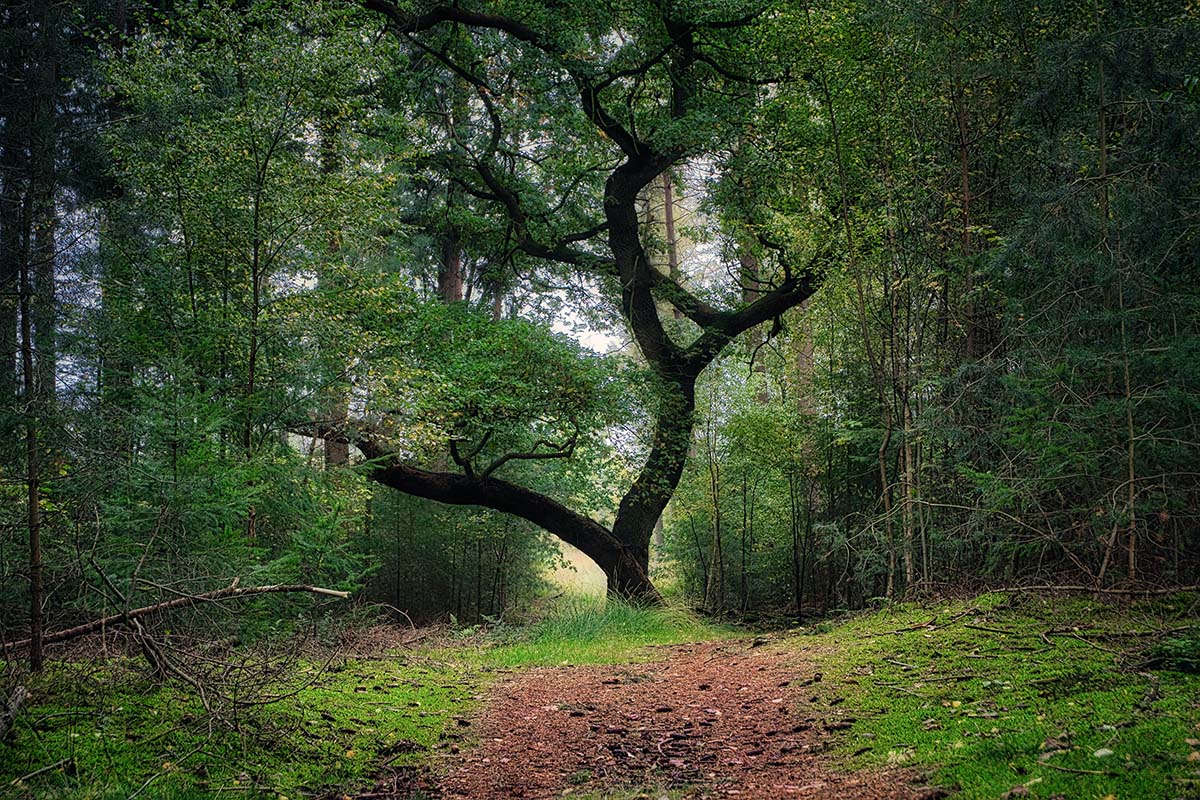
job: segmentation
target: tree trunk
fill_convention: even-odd
[[[604,526],[548,497],[523,487],[495,477],[479,478],[453,473],[427,471],[401,463],[377,466],[371,476],[376,481],[408,494],[452,505],[478,505],[524,518],[579,549],[599,566],[607,576],[609,592],[633,600],[652,602],[662,601],[648,577],[649,539],[654,523],[646,529],[643,541],[623,542]],[[358,444],[369,459],[385,458],[388,454],[366,440]]]
[[[41,671],[43,664],[43,570],[41,540],[40,452],[38,424],[40,405],[40,398],[35,378],[31,313],[32,282],[30,278],[30,249],[32,210],[31,193],[27,193],[23,209],[26,228],[21,262],[19,294],[20,316],[20,332],[25,414],[26,480],[27,495],[26,504],[29,551],[29,588],[30,670]]]

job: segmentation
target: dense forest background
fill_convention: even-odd
[[[455,5],[313,2],[24,2],[0,11],[0,633],[4,641],[227,585],[318,584],[425,619],[481,620],[521,611],[537,596],[570,531],[546,515],[565,505],[618,538],[654,526],[648,561],[656,590],[713,613],[803,615],[969,584],[1064,583],[1104,589],[1195,583],[1200,555],[1200,21],[1192,2],[761,2]],[[236,637],[307,624],[333,606],[273,594],[219,624]],[[634,279],[625,274],[614,186],[637,165]],[[171,625],[208,624],[208,608]]]

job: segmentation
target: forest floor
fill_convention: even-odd
[[[608,800],[704,798],[903,798],[1117,800],[1197,800],[1200,790],[1200,598],[1195,594],[1121,603],[1000,593],[972,598],[892,605],[874,612],[759,635],[702,622],[684,613],[578,602],[531,626],[462,627],[434,632],[371,628],[294,662],[254,696],[274,695],[274,702],[201,705],[189,685],[152,683],[137,657],[98,659],[62,652],[43,676],[26,680],[35,697],[7,741],[0,741],[0,797],[74,800],[239,798],[397,800],[570,797]]]
[[[760,638],[658,647],[655,661],[632,665],[540,667],[521,673],[499,685],[477,717],[477,742],[438,784],[444,796],[456,798],[543,798],[624,790],[635,796],[778,798],[788,797],[899,800],[942,795],[912,788],[921,776],[908,772],[873,770],[835,771],[820,754],[829,746],[832,732],[849,728],[856,719],[838,703],[824,703],[805,689],[822,679],[813,661],[797,659],[785,645]]]

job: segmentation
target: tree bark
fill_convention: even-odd
[[[30,669],[35,672],[40,671],[43,665],[43,567],[41,539],[40,447],[39,442],[40,394],[36,385],[31,315],[30,241],[32,237],[32,194],[27,192],[23,210],[26,227],[20,267],[19,297],[20,313],[20,335],[22,363],[26,458],[26,507],[29,550],[29,609],[30,646],[29,655]]]
[[[326,178],[332,178],[341,172],[341,161],[338,145],[340,127],[336,121],[327,121],[319,127],[321,172]],[[327,416],[331,429],[340,430],[344,428],[348,418],[348,388],[342,385],[340,380],[335,379],[330,395]],[[326,469],[341,467],[347,464],[349,459],[349,443],[341,436],[330,436],[323,439],[323,456]],[[330,237],[329,248],[331,255],[337,255],[341,249],[341,231],[334,231]],[[339,372],[344,372],[344,366],[338,362]]]

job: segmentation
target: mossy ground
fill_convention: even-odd
[[[181,800],[234,792],[241,797],[292,797],[319,795],[332,788],[362,785],[380,765],[414,763],[435,744],[452,717],[469,707],[477,681],[448,665],[430,666],[386,660],[350,660],[323,671],[312,684],[273,704],[224,708],[212,719],[189,687],[150,685],[130,670],[133,665],[110,663],[83,671],[78,664],[50,670],[32,684],[37,702],[21,719],[11,744],[0,744],[0,796],[40,798],[126,798],[134,795]],[[63,760],[64,766],[15,784],[14,779]],[[317,669],[307,664],[298,671]]]
[[[847,769],[901,765],[928,772],[932,783],[956,790],[956,799],[1013,797],[1140,800],[1200,797],[1200,675],[1143,668],[1160,632],[1195,625],[1198,598],[1190,595],[1124,604],[1058,597],[988,594],[969,601],[900,605],[834,625],[819,626],[815,635],[797,638],[793,646],[819,666],[824,679],[810,688],[815,714],[839,697],[838,712],[857,719],[837,740],[835,752]]]
[[[1161,631],[1195,626],[1195,595],[1120,605],[1087,600],[992,594],[965,601],[900,605],[806,630],[780,644],[813,663],[824,677],[803,691],[814,715],[855,717],[852,727],[834,734],[834,759],[845,770],[895,765],[918,769],[962,798],[999,798],[1015,789],[1035,798],[1158,800],[1200,797],[1200,675],[1149,667]],[[469,712],[496,675],[530,666],[636,662],[661,656],[654,646],[734,636],[736,632],[704,623],[682,612],[599,605],[595,599],[566,602],[542,622],[522,628],[460,629],[433,647],[317,665],[297,663],[288,679],[295,693],[273,704],[226,709],[216,721],[205,714],[193,689],[179,685],[155,686],[144,679],[138,660],[56,665],[30,684],[36,695],[10,742],[0,743],[0,797],[104,800],[134,796],[180,800],[229,796],[271,798],[321,797],[366,786],[383,768],[424,763],[448,735],[471,735],[455,721]],[[609,797],[660,797],[635,787]],[[18,784],[13,779],[61,762],[60,766]]]

